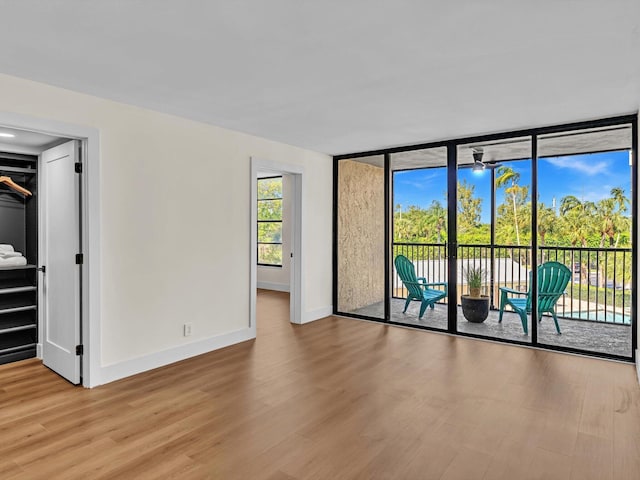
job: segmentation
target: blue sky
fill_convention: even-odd
[[[539,200],[550,207],[555,196],[559,207],[560,198],[569,195],[573,195],[583,200],[596,201],[610,196],[610,190],[615,187],[622,187],[628,197],[630,197],[631,181],[628,151],[544,158],[538,160],[538,180]],[[433,200],[439,200],[446,208],[446,168],[415,170],[394,173],[394,205],[400,204],[404,210],[411,205],[427,208]],[[490,222],[490,172],[486,170],[480,173],[467,169],[458,169],[458,177],[460,181],[465,180],[470,184],[475,185],[475,195],[483,199],[482,208],[482,223]],[[520,174],[520,185],[531,185],[531,161],[504,162]],[[497,191],[497,204],[502,203],[504,198],[503,189]]]

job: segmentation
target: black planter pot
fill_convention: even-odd
[[[488,316],[489,310],[489,296],[482,296],[479,298],[475,298],[464,295],[461,298],[462,311],[464,316],[469,322],[478,323],[484,322]]]

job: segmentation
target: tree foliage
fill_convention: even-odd
[[[474,196],[475,186],[467,183],[466,180],[458,184],[457,193],[458,217],[458,235],[463,235],[471,232],[479,227],[481,222],[481,215],[482,199]]]
[[[257,227],[258,237],[258,263],[274,265],[282,265],[282,219],[283,215],[282,196],[282,177],[259,179],[257,183],[257,193],[258,197],[257,208],[257,213],[258,223]]]
[[[630,232],[629,201],[622,188],[617,187],[610,190],[610,196],[595,202],[583,200],[571,195],[559,199],[559,208],[553,208],[542,202],[538,202],[538,240],[540,246],[566,246],[612,248],[630,246]],[[531,245],[531,201],[529,188],[518,184],[519,177],[500,167],[496,180],[496,186],[505,190],[504,201],[496,207],[496,245]],[[442,202],[435,200],[427,209],[414,205],[403,208],[397,204],[394,210],[394,241],[402,243],[443,243],[447,241],[446,197]],[[490,225],[481,221],[483,201],[475,195],[475,187],[464,181],[458,184],[458,244],[490,244]]]

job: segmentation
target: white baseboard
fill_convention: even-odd
[[[328,306],[326,307],[322,307],[305,313],[303,323],[308,323],[320,319],[324,318],[333,314],[333,306]]]
[[[239,330],[219,335],[187,344],[182,345],[133,359],[102,367],[100,373],[100,384],[104,384],[186,359],[255,338],[255,331],[249,327]]]
[[[41,343],[37,343],[36,348],[36,357],[40,359],[44,358],[42,353],[43,351],[43,346]]]
[[[262,289],[280,291],[285,292],[289,292],[290,290],[289,285],[285,284],[276,283],[270,282],[257,281],[257,288]]]

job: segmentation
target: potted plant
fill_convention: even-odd
[[[484,271],[481,266],[469,266],[463,271],[466,282],[469,287],[469,295],[461,295],[461,301],[462,309],[464,317],[469,321],[475,323],[481,323],[485,321],[488,316],[489,310],[489,296],[481,295],[481,288],[486,276]]]

